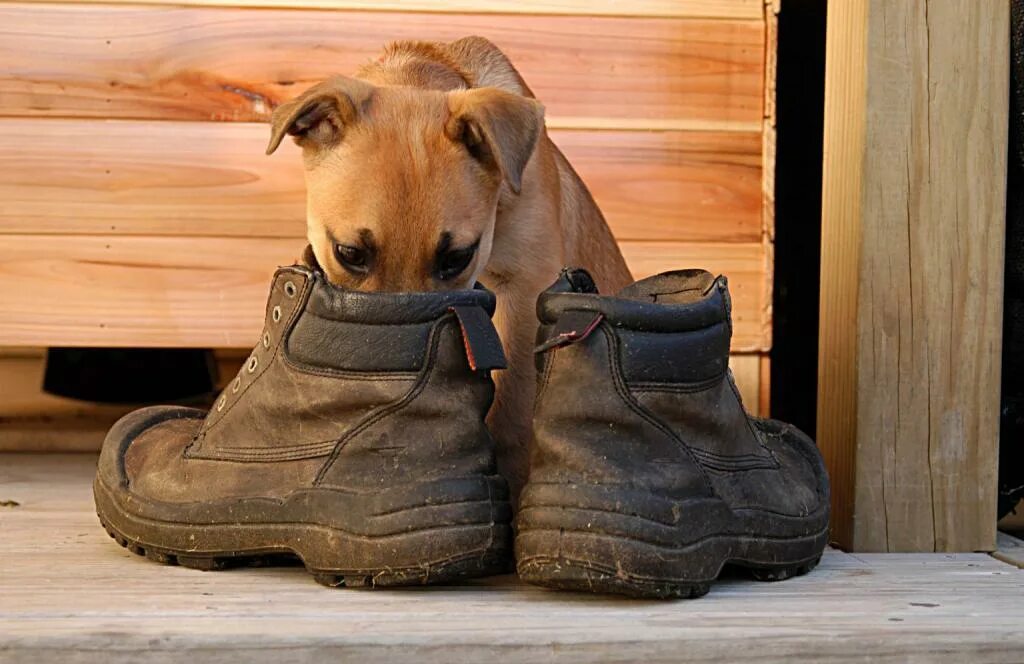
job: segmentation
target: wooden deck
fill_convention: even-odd
[[[734,661],[854,660],[861,661],[1024,661],[1024,571],[985,554],[855,555],[830,551],[811,575],[772,585],[734,578],[718,583],[706,598],[688,601],[652,602],[553,592],[524,586],[510,576],[458,587],[382,591],[336,590],[319,586],[299,567],[204,572],[155,564],[126,552],[107,537],[94,516],[90,485],[95,459],[92,455],[8,455],[0,455],[0,655],[1,662],[168,661],[208,662],[349,661],[383,660],[429,662],[480,661]]]

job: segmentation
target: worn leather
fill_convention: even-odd
[[[289,338],[287,350],[292,364],[313,371],[320,369],[359,372],[390,372],[397,371],[418,372],[425,357],[422,350],[428,340],[434,321],[389,326],[389,334],[381,336],[378,324],[335,321],[319,317],[307,310],[299,317]]]
[[[540,373],[529,486],[536,487],[549,483],[602,485],[642,490],[665,499],[718,498],[733,510],[759,510],[781,515],[804,516],[823,507],[821,464],[816,448],[797,431],[785,424],[748,417],[728,370],[731,330],[729,293],[725,279],[700,270],[669,272],[635,283],[614,297],[596,294],[576,271],[566,272],[538,300]],[[580,311],[604,316],[594,331],[583,338],[545,348],[545,341],[556,337],[563,315],[580,321]]]
[[[373,489],[393,482],[396,474],[418,482],[495,473],[493,446],[483,418],[493,399],[493,386],[487,373],[469,371],[462,334],[453,314],[444,314],[432,337],[428,349],[427,368],[404,394],[348,429],[321,471],[318,480],[319,485],[358,491]]]
[[[731,304],[725,277],[714,277],[703,271],[684,270],[659,274],[632,284],[616,297],[601,296],[594,290],[588,290],[594,283],[579,276],[583,269],[564,271],[555,284],[538,298],[537,312],[541,325],[553,323],[565,310],[591,311],[603,313],[611,325],[640,331],[671,332],[700,329],[729,318]],[[589,288],[579,292],[575,288]]]
[[[682,498],[712,494],[712,488],[705,474],[686,454],[673,432],[663,423],[643,411],[629,393],[622,379],[619,347],[611,324],[603,323],[583,341],[548,352],[549,360],[540,386],[534,421],[535,444],[531,452],[530,485],[547,483],[584,484],[598,483],[625,486],[642,486],[669,497]]]
[[[146,501],[186,505],[235,498],[282,498],[294,492],[318,487],[358,492],[375,492],[435,480],[477,479],[495,473],[493,443],[483,421],[494,395],[489,371],[471,369],[462,328],[452,308],[456,306],[474,312],[476,326],[489,325],[495,297],[486,290],[407,294],[345,293],[328,282],[314,264],[279,268],[272,281],[261,338],[235,380],[230,382],[207,415],[194,409],[162,407],[139,410],[118,423],[101,456],[99,476],[108,486],[122,485]]]
[[[313,290],[308,307],[311,313],[334,320],[384,325],[389,324],[399,324],[403,325],[433,321],[445,313],[453,306],[474,306],[482,308],[489,316],[494,314],[495,302],[494,295],[480,285],[473,290],[453,291],[439,291],[416,293],[394,293],[349,291],[333,287],[321,287]]]

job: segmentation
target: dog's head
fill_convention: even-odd
[[[279,106],[273,114],[269,155],[288,134],[302,147],[306,175],[308,236],[318,261],[332,282],[356,290],[401,291],[439,290],[470,287],[486,266],[491,250],[498,199],[503,186],[518,194],[524,172],[543,126],[543,106],[531,99],[493,88],[444,91],[407,87],[375,86],[356,78],[336,77],[315,86],[296,99]]]

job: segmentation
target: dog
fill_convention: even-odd
[[[338,76],[318,84],[273,110],[268,154],[273,153],[287,134],[301,147],[306,180],[308,240],[329,281],[350,290],[415,291],[470,288],[478,281],[496,294],[495,324],[505,348],[509,368],[496,376],[495,401],[487,420],[497,445],[498,469],[510,484],[513,501],[526,480],[536,373],[533,357],[536,329],[535,300],[565,265],[587,267],[601,291],[614,293],[634,281],[609,227],[584,183],[546,133],[543,108],[508,58],[485,37],[468,37],[449,43],[399,41],[386,47],[382,56],[350,77]]]

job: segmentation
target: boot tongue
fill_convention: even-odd
[[[715,285],[718,278],[706,270],[690,269],[662,273],[633,283],[620,291],[616,297],[626,299],[661,304],[688,304],[696,302],[705,297]]]

